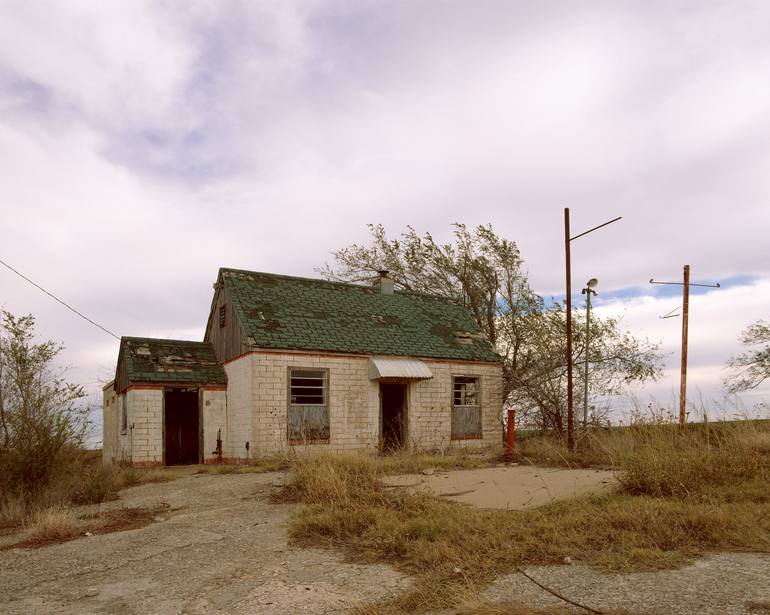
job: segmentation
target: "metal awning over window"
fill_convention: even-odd
[[[425,363],[417,359],[407,358],[394,358],[374,357],[369,360],[368,372],[370,380],[387,379],[401,379],[420,380],[433,378],[433,374]]]

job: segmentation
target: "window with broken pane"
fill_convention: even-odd
[[[328,398],[328,370],[320,370],[289,368],[289,397],[287,430],[290,443],[307,443],[328,441],[330,432],[329,423]]]
[[[481,420],[480,379],[475,376],[454,376],[452,380],[453,394],[451,421],[451,439],[477,439],[482,437]]]

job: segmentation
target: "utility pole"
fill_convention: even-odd
[[[681,283],[677,282],[660,282],[650,278],[650,284],[679,285],[683,286],[682,313],[681,363],[680,372],[679,426],[680,430],[684,430],[686,423],[686,393],[688,358],[689,309],[689,291],[691,286],[711,288],[720,288],[720,284],[699,284],[690,282],[690,265],[684,265],[683,270],[683,280]],[[668,318],[674,316],[670,313],[662,318]]]
[[[575,446],[574,436],[573,381],[572,365],[573,357],[571,285],[571,276],[570,223],[569,208],[564,208],[565,239],[566,301],[566,336],[567,372],[567,424],[568,450],[573,451]]]
[[[684,265],[683,270],[683,285],[682,332],[681,353],[680,386],[679,428],[684,429],[686,422],[686,394],[688,351],[688,328],[689,306],[690,265]]]
[[[585,350],[584,381],[584,398],[583,421],[583,429],[587,430],[588,407],[589,358],[590,324],[591,300],[591,294],[599,294],[592,289],[597,286],[598,282],[597,278],[591,278],[587,283],[585,288],[582,289],[582,294],[586,294],[586,327]]]
[[[567,427],[568,447],[570,451],[575,451],[574,426],[573,381],[572,330],[571,272],[571,260],[570,243],[574,240],[621,219],[623,217],[618,217],[590,229],[573,237],[570,236],[570,223],[569,208],[564,208],[565,250],[566,272],[566,333],[567,385]]]

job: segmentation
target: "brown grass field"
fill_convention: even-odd
[[[362,606],[359,613],[409,613],[456,606],[475,594],[498,575],[524,564],[561,564],[566,556],[608,571],[655,570],[682,566],[702,554],[724,550],[770,552],[770,427],[764,423],[739,423],[689,429],[682,433],[671,425],[645,426],[584,434],[581,451],[570,455],[559,442],[543,438],[529,439],[518,454],[521,461],[543,460],[568,465],[617,467],[621,486],[616,493],[573,499],[522,512],[481,510],[441,500],[425,494],[382,489],[380,478],[390,470],[388,460],[352,455],[331,455],[296,461],[290,483],[275,497],[282,501],[303,501],[306,505],[295,517],[289,530],[292,541],[298,545],[341,549],[352,561],[385,562],[417,578],[413,590],[389,602]],[[481,605],[467,613],[531,613],[524,606]]]

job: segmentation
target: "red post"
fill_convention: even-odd
[[[507,417],[507,440],[506,457],[510,462],[512,459],[513,452],[515,449],[515,409],[509,409]]]

